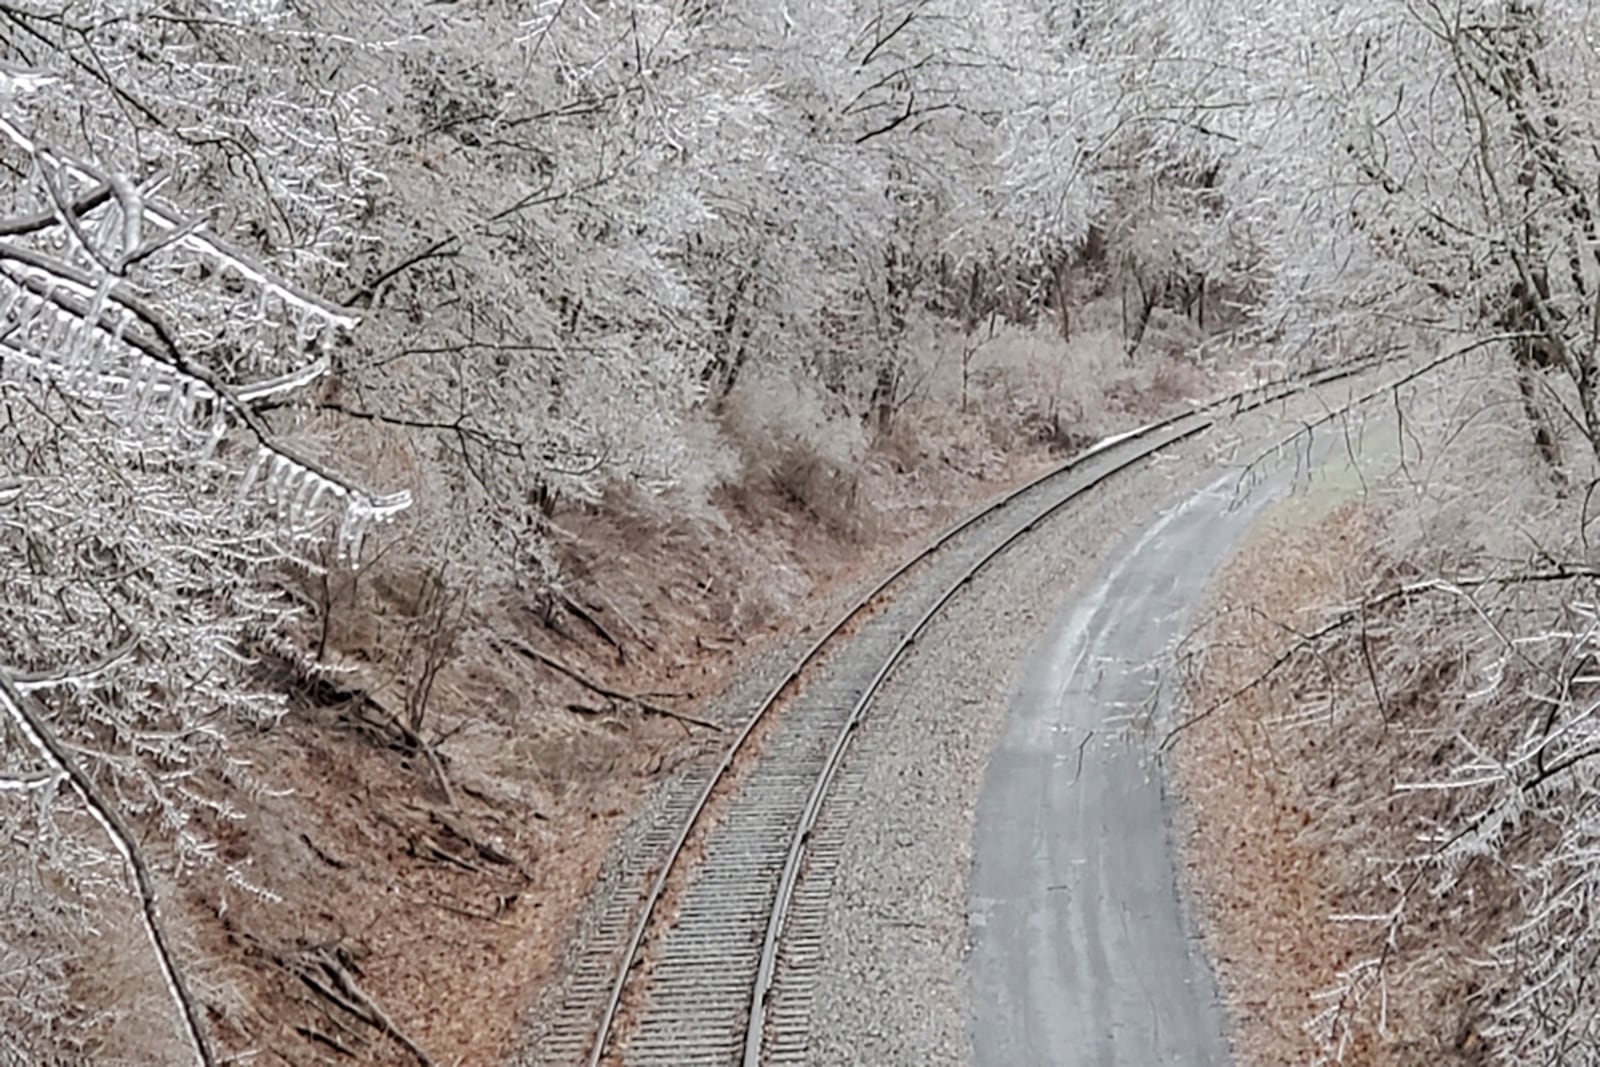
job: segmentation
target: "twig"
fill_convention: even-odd
[[[593,680],[556,658],[519,641],[512,645],[513,650],[531,660],[538,662],[578,683],[593,692],[608,699],[632,705],[649,714],[672,719],[719,733],[723,732],[721,726],[710,721],[657,705],[639,696],[621,692]]]
[[[464,227],[461,232],[452,232],[432,240],[396,263],[378,272],[347,297],[344,303],[352,307],[373,307],[383,286],[402,273],[432,259],[458,255],[465,245],[466,237],[485,232],[496,222],[530,208],[577,197],[608,184],[615,175],[609,175],[553,193],[551,184],[523,196],[497,211]]]
[[[418,905],[433,907],[476,920],[486,922],[505,927],[510,927],[514,926],[497,916],[441,901],[417,897],[406,897],[410,902]]]
[[[1346,416],[1386,392],[1394,391],[1461,357],[1483,347],[1524,336],[1521,332],[1484,337],[1433,359],[1420,367],[1328,411],[1319,418],[1305,422],[1299,430],[1260,453],[1241,470],[1238,481],[1241,486],[1251,477],[1252,473],[1272,456],[1303,437],[1310,437],[1319,428]]]
[[[1075,785],[1080,777],[1083,764],[1084,752],[1087,745],[1093,739],[1095,731],[1090,729],[1077,747],[1077,757],[1075,770],[1072,782],[1068,785]]]
[[[120,646],[91,663],[82,667],[45,672],[22,672],[0,668],[0,673],[6,673],[21,693],[26,693],[33,689],[86,681],[122,661],[138,646],[138,635],[131,637]]]
[[[1430,593],[1443,593],[1462,596],[1466,590],[1492,586],[1505,586],[1600,578],[1600,569],[1581,564],[1558,564],[1554,569],[1506,575],[1470,577],[1452,580],[1432,579],[1406,584],[1364,601],[1340,614],[1322,627],[1305,633],[1254,678],[1173,726],[1159,746],[1159,751],[1167,751],[1179,734],[1233,703],[1265,683],[1298,655],[1345,627],[1358,621],[1365,625],[1368,612],[1398,600]],[[1487,622],[1481,607],[1468,596],[1472,610]]]
[[[316,857],[326,864],[337,869],[346,869],[350,866],[348,862],[341,860],[327,852],[319,846],[305,833],[301,832],[299,836],[302,841],[312,852]]]
[[[0,221],[0,237],[22,236],[55,226],[61,219],[55,211],[46,211],[35,215]],[[86,214],[108,201],[112,193],[109,183],[102,183],[93,190],[78,199],[69,206],[74,215]]]

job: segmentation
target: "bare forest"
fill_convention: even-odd
[[[1386,357],[1411,375],[1359,421],[1340,411],[1302,433],[1393,460],[1332,514],[1348,559],[1317,538],[1286,538],[1267,566],[1327,574],[1221,616],[1187,648],[1197,714],[1276,754],[1259,851],[1302,850],[1319,862],[1294,953],[1307,995],[1275,999],[1283,1041],[1258,1062],[1416,1062],[1422,1047],[1470,1062],[1600,1063],[1600,573],[1588,535],[1600,505],[1600,29],[1587,3],[1430,0],[528,1],[0,0],[0,1063],[500,1063],[509,1054],[605,848],[647,785],[716,736],[696,704],[817,596],[1046,460],[1250,378]]]

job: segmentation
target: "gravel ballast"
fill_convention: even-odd
[[[1253,415],[1234,426],[1183,445],[1090,493],[999,558],[935,621],[877,699],[846,757],[854,772],[840,777],[862,783],[856,795],[835,797],[824,813],[820,834],[832,831],[842,838],[811,1012],[812,1027],[806,1062],[817,1065],[968,1063],[967,892],[974,813],[989,753],[1002,731],[1016,674],[1052,620],[1074,602],[1076,588],[1096,574],[1120,543],[1150,520],[1161,506],[1201,485],[1208,473],[1256,454],[1241,443],[1272,441],[1284,423]],[[1298,401],[1293,411],[1274,409],[1280,418],[1322,410],[1316,402]]]
[[[805,1061],[819,1064],[964,1062],[968,1059],[967,994],[963,963],[967,935],[966,890],[973,814],[987,756],[1004,723],[1014,674],[1047,625],[1123,539],[1173,496],[1217,468],[1254,455],[1239,443],[1267,441],[1273,415],[1320,414],[1327,405],[1302,400],[1291,413],[1280,406],[1176,447],[1085,495],[1000,557],[936,619],[886,685],[855,738],[835,795],[824,810],[818,834],[834,834],[841,843],[810,1011],[811,1035]],[[608,902],[634,895],[640,877],[627,858],[665,818],[681,782],[665,782],[622,838],[595,893],[569,960],[577,961],[577,944],[611,940],[600,927]],[[749,711],[814,635],[816,623],[758,656],[714,705],[713,717],[731,724]],[[575,990],[558,985],[547,990],[533,1013],[532,1043],[519,1064],[560,1062],[538,1052],[561,1003],[572,1003]],[[867,577],[806,606],[808,619],[830,619],[872,582]]]

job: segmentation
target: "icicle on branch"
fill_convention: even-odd
[[[134,427],[146,422],[152,405],[165,400],[161,420],[171,433],[189,432],[208,451],[222,435],[224,415],[242,426],[257,440],[257,463],[266,462],[274,477],[272,487],[285,489],[270,500],[292,527],[308,520],[310,508],[327,496],[344,502],[338,541],[342,558],[358,552],[364,531],[410,505],[409,493],[375,494],[277,442],[249,402],[307,385],[327,369],[325,357],[290,374],[235,390],[207,368],[186,356],[165,320],[126,283],[107,274],[100,276],[54,257],[0,239],[0,310],[11,324],[1,342],[37,372],[77,387],[80,394],[109,405],[120,392],[122,411]],[[202,426],[194,425],[198,411],[209,411]]]
[[[339,329],[351,329],[358,320],[349,310],[286,281],[269,268],[209,232],[199,220],[185,219],[180,213],[144,193],[123,175],[113,175],[82,159],[45,146],[4,116],[0,116],[0,132],[35,160],[43,158],[61,174],[89,183],[95,191],[85,199],[89,206],[70,205],[79,215],[114,198],[123,214],[122,245],[119,263],[111,265],[122,269],[152,253],[152,244],[178,243],[218,266],[230,268],[246,281],[291,306],[314,312]],[[138,243],[147,223],[161,230],[163,235],[147,243]],[[50,216],[51,223],[64,222],[59,201]],[[54,200],[55,187],[46,179],[46,190]]]

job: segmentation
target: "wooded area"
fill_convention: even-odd
[[[1349,642],[1326,663],[1328,701],[1360,710],[1409,685],[1432,710],[1425,730],[1385,734],[1398,759],[1425,762],[1432,806],[1389,838],[1374,877],[1394,889],[1383,935],[1398,945],[1407,922],[1459,919],[1474,1039],[1503,1062],[1594,1060],[1600,835],[1592,501],[1600,460],[1600,64],[1590,6],[1573,2],[1106,0],[538,3],[297,3],[292,0],[0,0],[0,840],[0,1051],[22,1063],[113,1055],[180,1018],[188,1055],[215,1063],[215,1030],[243,1033],[241,994],[184,979],[198,948],[167,902],[205,872],[232,895],[271,902],[277,892],[228,841],[279,784],[253,748],[304,705],[346,702],[455,809],[437,678],[459,662],[524,661],[607,701],[701,728],[663,698],[624,691],[506,633],[506,617],[575,633],[619,662],[653,647],[662,629],[607,600],[604,576],[623,546],[595,532],[638,527],[690,565],[755,485],[837,539],[875,509],[855,471],[870,460],[908,479],[936,453],[931,426],[959,426],[977,453],[1073,443],[1230,353],[1291,370],[1407,351],[1436,361],[1397,407],[1413,491],[1385,496],[1385,567],[1306,642]],[[105,901],[137,901],[137,928],[118,950],[157,959],[170,1004],[94,1002],[87,961],[104,959]],[[1494,869],[1494,922],[1449,896],[1476,864]],[[1382,1014],[1350,1012],[1324,1031],[1334,1052]],[[456,824],[476,864],[496,847]],[[1389,953],[1349,985],[1376,989]]]

